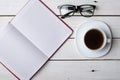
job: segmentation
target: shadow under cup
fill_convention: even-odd
[[[101,49],[104,44],[105,40],[104,34],[99,30],[97,29],[92,29],[88,31],[87,31],[84,37],[84,42],[87,48],[89,48],[91,50],[96,50]]]

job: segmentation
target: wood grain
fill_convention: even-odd
[[[49,61],[33,78],[32,80],[119,80],[120,72],[119,68],[120,66],[120,61]],[[2,80],[16,80],[16,78],[7,71],[3,68],[5,67],[0,66],[1,71],[0,76],[3,76],[1,77],[0,78]]]
[[[120,78],[120,61],[49,61],[44,67],[43,69],[39,71],[37,75],[32,79],[34,80],[119,80]]]
[[[63,19],[73,30],[74,28],[74,33],[71,37],[71,38],[75,38],[77,29],[78,29],[81,24],[86,21],[93,20],[97,20],[102,21],[108,24],[111,29],[113,34],[113,38],[117,39],[120,38],[120,24],[119,20],[120,22],[120,17],[93,17],[89,18],[79,17],[73,17],[69,18]],[[0,27],[8,23],[14,16],[12,17],[0,17]]]
[[[95,15],[108,15],[106,16],[111,15],[120,15],[120,9],[119,11],[120,6],[118,0],[96,0],[98,2],[96,3],[94,2],[95,0],[48,0],[50,1],[46,0],[42,0],[45,4],[49,6],[55,13],[59,15],[59,10],[57,8],[58,5],[67,4],[81,5],[82,4],[93,4],[97,6],[97,8],[95,12]],[[15,14],[19,12],[18,11],[30,0],[0,0],[0,15],[17,15]]]
[[[120,15],[120,12],[119,7],[120,9],[119,1],[117,0],[48,0],[50,1],[46,0],[41,0],[50,7],[55,13],[59,15],[59,10],[57,8],[58,5],[69,4],[77,5],[86,4],[92,4],[97,6],[95,13],[95,15],[108,15],[106,16],[111,15]],[[97,1],[97,3],[93,2],[96,1]]]
[[[106,55],[102,57],[98,58],[89,58],[83,55],[85,54],[81,53],[80,54],[78,47],[76,45],[75,39],[69,39],[60,49],[51,59],[54,60],[81,60],[90,59],[88,60],[95,59],[120,59],[120,39],[113,39],[113,44],[110,52]]]
[[[7,16],[12,15],[16,15],[18,12],[29,0],[0,0],[0,15],[9,15]]]
[[[74,29],[74,33],[71,37],[71,38],[75,38],[77,29],[81,26],[80,25],[86,21],[96,20],[106,22],[104,23],[108,24],[111,29],[111,30],[113,34],[113,38],[120,38],[120,24],[119,20],[120,22],[120,17],[104,17],[106,16],[100,17],[94,17],[88,18],[77,16],[76,17],[72,17],[64,19],[63,19],[68,25]]]

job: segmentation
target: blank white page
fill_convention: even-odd
[[[9,69],[17,76],[22,80],[28,80],[35,74],[37,70],[39,70],[42,65],[47,61],[48,57],[41,51],[37,48],[25,37],[10,24],[8,24],[4,29],[3,28],[1,33],[0,31],[0,61]]]
[[[13,24],[15,27],[17,29],[26,37],[37,47],[42,51],[49,57],[56,51],[65,40],[69,37],[72,32],[71,29],[70,29],[61,21],[46,7],[38,0],[31,0],[21,11],[12,21],[11,24]]]

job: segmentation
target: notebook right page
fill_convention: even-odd
[[[38,0],[31,0],[18,14],[12,21],[11,24],[14,25],[15,28],[20,32],[28,39],[38,48],[45,54],[49,57],[60,47],[67,38],[71,35],[72,31],[69,27],[68,27],[57,17],[40,1]]]

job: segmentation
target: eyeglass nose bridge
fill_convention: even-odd
[[[77,12],[80,12],[78,13],[82,12],[83,8],[80,7],[82,6],[76,6]]]
[[[76,6],[75,12],[78,13],[81,11],[80,6]]]

